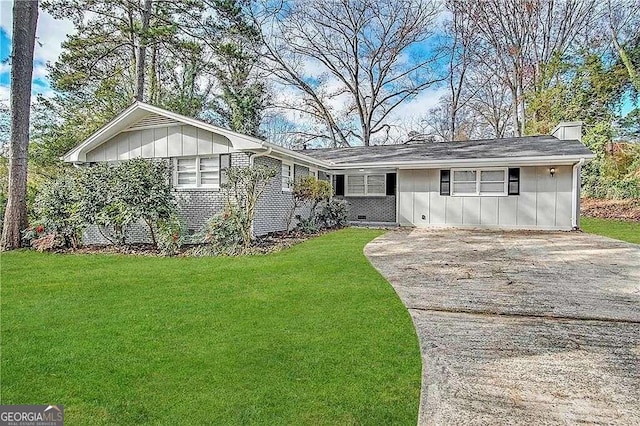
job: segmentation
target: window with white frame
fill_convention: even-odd
[[[314,168],[309,168],[309,175],[314,177],[314,178],[318,179],[318,170]]]
[[[482,195],[495,196],[507,195],[508,186],[507,175],[507,169],[499,168],[501,169],[492,168],[490,169],[456,169],[452,170],[451,179],[451,195],[459,195],[478,196]]]
[[[369,174],[367,175],[346,175],[346,196],[377,196],[386,194],[386,174]]]
[[[174,165],[176,186],[184,188],[219,188],[220,180],[220,160],[219,156],[208,156],[203,157],[179,158],[175,160],[175,167]]]
[[[294,164],[282,162],[282,191],[289,191],[292,189],[294,181]]]

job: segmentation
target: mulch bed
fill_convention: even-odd
[[[621,200],[607,199],[582,198],[581,203],[581,211],[582,215],[589,217],[605,219],[618,219],[640,221],[640,199],[625,199]]]
[[[256,255],[273,253],[295,245],[314,237],[330,232],[330,230],[325,230],[312,234],[307,234],[299,232],[281,233],[272,233],[256,238],[252,246],[246,254]],[[131,244],[122,246],[108,245],[87,245],[76,249],[68,248],[61,248],[52,250],[51,252],[65,254],[117,254],[147,256],[161,256],[160,252],[153,244]],[[175,256],[182,257],[193,257],[192,250],[198,246],[198,244],[185,244]]]

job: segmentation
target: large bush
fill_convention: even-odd
[[[140,159],[134,159],[115,164],[102,163],[82,170],[80,181],[85,190],[82,209],[86,222],[98,225],[104,237],[113,243],[126,244],[126,231],[130,226],[141,221],[147,224],[153,243],[157,243],[156,232],[157,222],[169,220],[175,213],[176,207],[170,184],[170,166],[165,162]]]
[[[34,205],[34,224],[44,227],[45,233],[54,233],[62,238],[66,246],[75,247],[80,244],[82,231],[88,224],[95,224],[106,239],[115,244],[125,244],[128,228],[135,223],[144,222],[148,227],[153,243],[158,245],[157,230],[161,227],[163,249],[168,246],[166,233],[174,234],[180,227],[175,224],[176,207],[170,185],[170,167],[164,162],[158,162],[141,159],[134,159],[115,164],[102,163],[90,167],[69,169],[54,180],[43,185]],[[43,237],[38,233],[29,232],[29,238]]]
[[[65,247],[76,247],[81,244],[82,232],[86,225],[82,210],[82,202],[85,191],[79,184],[77,173],[66,173],[54,180],[43,185],[35,200],[34,207],[34,213],[36,217],[36,223],[29,232],[25,233],[27,238],[42,238],[44,233],[55,237],[47,237],[54,242],[56,235]]]

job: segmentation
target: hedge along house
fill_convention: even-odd
[[[173,166],[172,185],[181,215],[191,231],[198,231],[209,218],[224,207],[224,198],[219,188],[225,167],[263,165],[277,169],[278,173],[259,202],[254,223],[254,234],[259,235],[284,230],[293,201],[291,189],[295,179],[309,175],[333,181],[336,196],[345,198],[349,204],[349,220],[356,222],[395,224],[406,226],[462,226],[568,230],[579,226],[580,165],[595,156],[579,141],[580,123],[566,123],[558,127],[552,136],[542,136],[476,141],[342,148],[295,151],[140,102],[136,102],[64,156],[63,160],[80,166],[100,162],[116,162],[138,157],[167,161]],[[128,242],[141,242],[150,239],[145,226],[137,226],[128,231]],[[87,243],[107,243],[97,230],[90,227],[84,235]]]

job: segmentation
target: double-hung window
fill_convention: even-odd
[[[366,175],[346,175],[346,196],[384,196],[386,193],[386,174],[370,174]]]
[[[219,188],[220,184],[220,156],[216,156],[181,158],[177,158],[174,165],[176,186],[180,188]]]
[[[282,162],[281,175],[282,173],[282,191],[291,191],[294,183],[294,166],[292,163],[288,163]]]
[[[451,195],[465,196],[503,196],[508,194],[508,173],[506,168],[492,168],[490,169],[453,169],[451,172]]]

